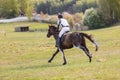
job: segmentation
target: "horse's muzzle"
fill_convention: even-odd
[[[50,36],[51,35],[47,34],[47,38],[50,38]]]

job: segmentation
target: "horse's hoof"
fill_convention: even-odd
[[[55,45],[55,47],[58,47],[58,45]]]
[[[63,63],[63,65],[66,65],[68,63]]]
[[[51,60],[48,60],[48,63],[51,63]]]
[[[92,58],[90,58],[89,60],[90,64],[92,62]]]
[[[90,60],[89,62],[91,63],[93,61]]]

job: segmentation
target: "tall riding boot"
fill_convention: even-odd
[[[56,47],[60,47],[60,42],[61,38],[58,37],[57,41],[56,42]]]

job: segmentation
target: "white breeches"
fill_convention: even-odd
[[[63,27],[60,32],[59,34],[59,38],[61,38],[64,33],[71,30],[70,29],[69,27]]]

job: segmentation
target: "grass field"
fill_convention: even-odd
[[[41,31],[33,32],[14,32],[14,28],[18,26],[26,25],[30,25],[30,29],[45,29],[47,28],[47,24],[38,23],[30,22],[32,23],[26,22],[22,22],[20,23],[14,23],[0,24],[0,75],[0,80],[120,80],[120,25],[114,26],[109,28],[99,29],[98,30],[82,31],[89,34],[93,34],[93,35],[95,39],[98,43],[99,44],[99,48],[98,52],[95,52],[95,48],[94,45],[87,40],[87,45],[90,50],[91,54],[92,52],[93,58],[92,63],[89,63],[88,57],[85,55],[83,51],[76,48],[65,50],[65,54],[67,59],[67,65],[63,66],[62,64],[63,62],[62,55],[58,54],[55,58],[51,64],[47,62],[48,60],[52,55],[55,51],[54,43],[55,43],[53,38],[46,38],[47,31],[46,33],[46,31],[40,32]],[[6,33],[6,37],[3,33],[4,30]]]

